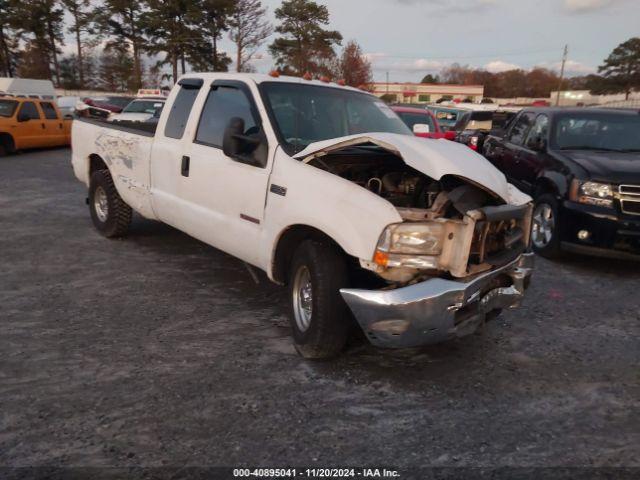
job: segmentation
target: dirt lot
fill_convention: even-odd
[[[357,342],[340,360],[313,364],[298,357],[290,344],[284,292],[261,275],[257,285],[244,264],[168,227],[137,218],[127,240],[111,241],[100,237],[91,226],[82,185],[73,178],[67,149],[0,157],[0,466],[239,466],[331,466],[352,465],[409,467],[414,466],[640,466],[640,264],[572,257],[555,264],[541,259],[525,306],[490,323],[481,334],[440,346],[408,351],[381,351]]]

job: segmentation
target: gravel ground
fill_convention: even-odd
[[[69,149],[60,149],[0,158],[0,465],[7,467],[38,466],[286,466],[392,465],[406,471],[417,466],[510,467],[640,467],[640,264],[573,256],[554,264],[541,258],[525,305],[488,324],[481,334],[429,348],[405,351],[383,351],[358,342],[336,361],[314,364],[297,357],[289,339],[284,290],[270,283],[261,273],[257,285],[243,263],[164,225],[136,218],[129,238],[112,242],[99,236],[91,226],[83,187],[72,175]]]

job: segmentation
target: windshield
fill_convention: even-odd
[[[429,114],[425,113],[400,112],[396,112],[398,115],[409,128],[413,130],[415,124],[425,124],[429,126],[429,133],[437,132],[432,118]]]
[[[552,135],[552,147],[557,149],[576,150],[630,151],[640,151],[640,115],[621,112],[588,112],[581,113],[562,114],[557,117]]]
[[[157,109],[163,107],[163,102],[155,100],[137,100],[130,103],[123,111],[123,113],[143,113],[154,114]]]
[[[281,140],[290,152],[299,152],[310,144],[318,141],[362,133],[379,132],[396,133],[408,135],[413,134],[394,112],[382,101],[368,94],[336,88],[275,82],[262,83],[265,100],[274,117],[276,130]]]
[[[9,100],[0,100],[0,117],[11,118],[15,112],[18,102]]]
[[[106,97],[106,101],[110,104],[119,107],[123,108],[127,106],[132,100],[132,97],[127,97],[109,96],[111,97]]]

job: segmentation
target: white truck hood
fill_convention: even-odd
[[[483,187],[500,197],[508,204],[517,205],[522,205],[531,201],[530,197],[508,183],[504,175],[483,157],[462,144],[443,139],[438,140],[421,138],[407,135],[388,133],[367,133],[336,138],[312,143],[302,151],[293,156],[297,159],[303,159],[305,163],[333,151],[350,146],[372,143],[381,147],[401,157],[406,164],[435,180],[439,180],[446,175],[452,175],[466,179]]]

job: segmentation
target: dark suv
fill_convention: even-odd
[[[636,110],[528,108],[519,113],[504,132],[494,132],[485,141],[483,154],[506,175],[509,181],[534,197],[536,205],[533,218],[532,241],[535,251],[549,257],[557,256],[562,249],[605,256],[640,258],[640,248],[640,112]]]

